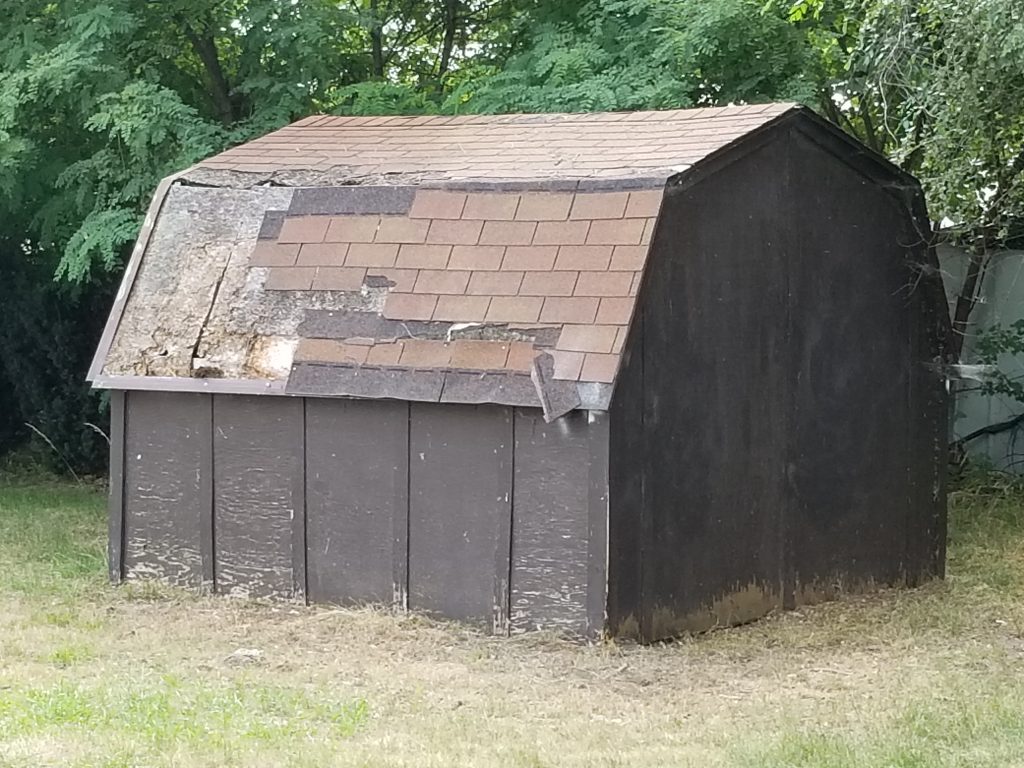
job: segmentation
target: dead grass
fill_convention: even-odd
[[[949,580],[914,591],[847,600],[658,647],[577,646],[544,634],[497,641],[464,628],[381,611],[312,609],[201,597],[147,583],[112,590],[103,583],[103,500],[97,492],[48,484],[0,488],[0,766],[560,766],[738,766],[750,768],[1024,766],[1024,490],[999,478],[982,478],[955,494]],[[240,648],[261,652],[240,661],[231,655]]]

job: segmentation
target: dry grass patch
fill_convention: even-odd
[[[949,580],[922,589],[847,600],[659,647],[579,646],[545,634],[495,640],[465,628],[376,610],[330,610],[209,598],[145,583],[113,590],[104,584],[102,499],[97,492],[50,484],[0,489],[0,730],[0,765],[21,766],[579,766],[922,767],[1024,765],[1024,493],[1010,482],[986,477],[956,494]]]

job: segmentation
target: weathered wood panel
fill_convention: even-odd
[[[344,604],[372,602],[405,604],[408,509],[408,452],[409,407],[406,402],[311,399],[307,403],[307,523],[309,600]]]
[[[507,627],[512,475],[512,409],[498,406],[440,405],[412,404],[410,410],[409,607],[456,619],[484,623],[500,633]]]
[[[609,489],[609,439],[610,421],[607,412],[588,412],[589,469],[588,494],[588,523],[587,538],[588,544],[587,567],[587,621],[586,634],[592,638],[598,637],[607,630],[608,619],[607,602],[608,565],[609,551],[608,529],[610,496]]]
[[[151,392],[131,392],[126,399],[124,489],[124,569],[126,577],[157,577],[179,585],[199,586],[203,581],[202,537],[210,532],[204,530],[212,501],[208,492],[212,468],[211,457],[212,399],[209,395]]]
[[[587,601],[589,577],[588,567],[590,512],[590,434],[587,412],[574,411],[547,425],[538,409],[515,409],[514,479],[511,576],[511,631],[516,632],[546,629],[582,634],[588,631]]]
[[[297,517],[301,523],[304,511],[303,488],[303,402],[298,398],[217,395],[214,400],[214,536],[216,589],[221,592],[254,596],[291,596],[295,594],[293,575],[293,524]]]
[[[788,422],[790,503],[791,575],[794,604],[828,598],[843,590],[904,582],[910,503],[910,431],[918,417],[911,414],[911,371],[927,361],[912,358],[912,313],[919,310],[909,293],[917,271],[912,269],[913,247],[921,248],[921,237],[911,237],[908,212],[875,181],[828,154],[822,147],[796,134],[791,155],[792,210],[799,211],[801,225],[797,247],[790,250],[788,268],[790,332],[788,363],[791,390]]]
[[[789,225],[785,153],[777,146],[753,148],[742,160],[690,175],[682,185],[667,189],[638,304],[643,316],[642,372],[644,404],[638,420],[621,428],[643,430],[643,444],[634,454],[617,453],[642,473],[641,556],[643,602],[641,633],[648,640],[755,619],[782,602],[787,407],[789,382],[786,265],[789,247],[782,232]]]
[[[623,352],[608,419],[608,482],[609,486],[608,525],[607,599],[608,631],[614,636],[640,640],[640,622],[642,611],[642,543],[644,536],[641,526],[648,517],[644,515],[644,480],[647,458],[644,448],[646,436],[643,421],[644,393],[643,368],[643,311],[638,311],[635,315]]]
[[[108,577],[112,583],[120,583],[123,578],[124,528],[125,412],[126,393],[122,391],[112,391],[110,395],[110,441],[108,519]]]

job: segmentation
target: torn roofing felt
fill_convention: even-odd
[[[176,178],[155,201],[90,376],[97,386],[252,392],[257,384],[288,394],[538,406],[551,418],[574,408],[607,408],[667,178],[793,109],[789,104],[680,111],[607,114],[360,118],[314,116],[206,161]]]

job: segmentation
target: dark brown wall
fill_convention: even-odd
[[[789,606],[876,583],[896,583],[938,570],[935,544],[942,526],[941,442],[933,442],[944,397],[939,379],[924,372],[940,351],[925,290],[911,290],[926,252],[906,208],[874,178],[833,155],[850,153],[846,144],[824,148],[793,127],[767,133],[685,176],[667,192],[639,302],[641,317],[627,341],[626,360],[612,405],[610,624],[652,638],[754,618],[777,606]],[[640,530],[639,542],[632,539],[631,522]]]
[[[196,586],[209,581],[212,562],[208,532],[211,510],[210,491],[212,487],[211,438],[212,417],[210,397],[192,394],[133,393],[129,398],[125,418],[124,453],[124,506],[132,512],[124,517],[124,568],[128,573],[158,575],[175,584]]]
[[[223,592],[296,597],[332,603],[387,603],[477,623],[499,633],[544,628],[594,636],[604,628],[607,491],[607,422],[603,414],[575,413],[546,425],[538,409],[335,399],[127,392],[114,397],[124,404],[124,419],[115,419],[112,462],[123,460],[124,475],[111,494],[111,577],[157,576],[192,585],[206,583]],[[123,530],[125,555],[118,554]]]
[[[404,605],[406,588],[409,407],[407,403],[308,399],[306,403],[306,478],[309,599],[314,602],[355,603],[389,603],[394,600]]]

